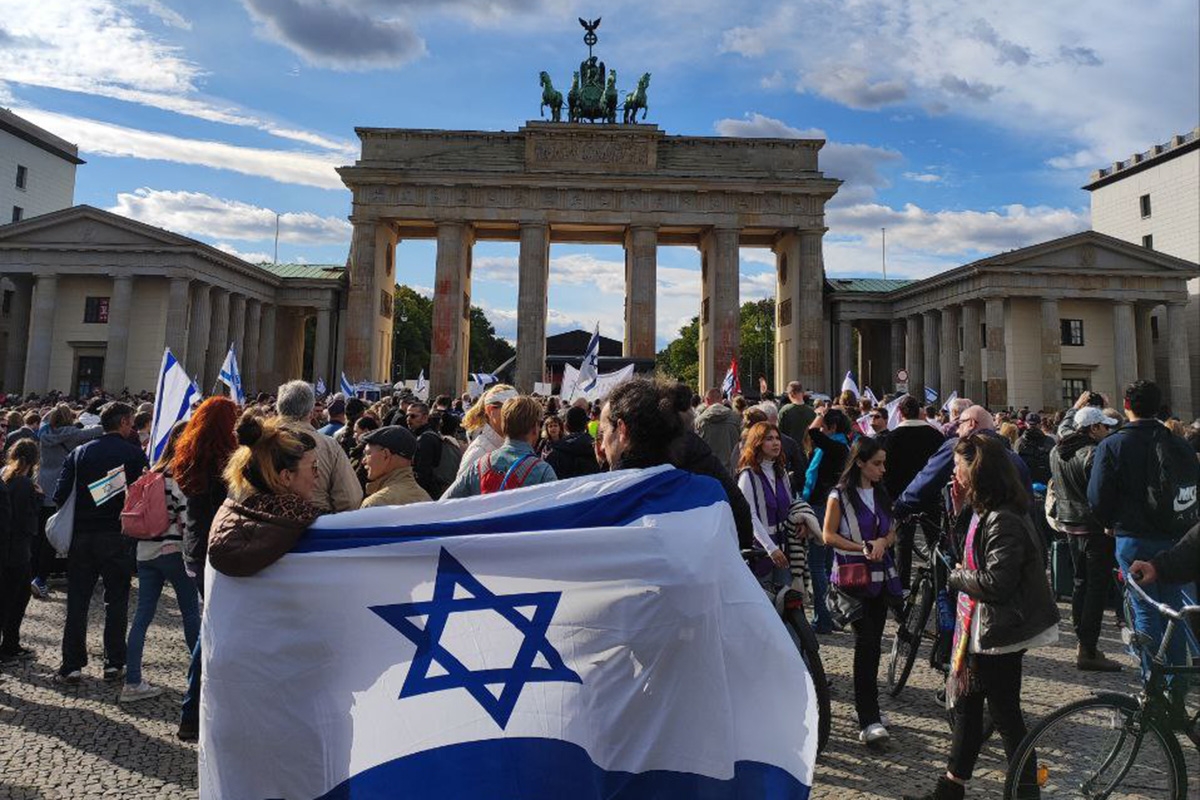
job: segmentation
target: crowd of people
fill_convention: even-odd
[[[711,388],[702,397],[683,385],[637,377],[614,388],[602,402],[528,396],[505,384],[492,384],[479,398],[441,396],[428,403],[405,391],[373,402],[337,394],[319,401],[311,384],[294,380],[241,406],[221,395],[202,400],[187,421],[176,423],[154,463],[147,458],[152,408],[151,397],[92,398],[84,404],[55,397],[7,398],[0,499],[0,664],[33,657],[19,636],[27,604],[52,597],[51,576],[66,574],[67,608],[57,680],[69,686],[84,680],[88,610],[97,581],[104,583],[104,680],[123,683],[118,701],[131,703],[162,694],[142,673],[142,650],[164,586],[171,584],[182,618],[182,644],[192,654],[177,736],[189,741],[198,735],[201,659],[199,631],[206,568],[237,576],[251,576],[284,556],[322,514],[490,494],[599,472],[669,464],[719,481],[729,501],[740,548],[761,551],[758,567],[805,594],[819,636],[850,629],[854,640],[853,693],[861,742],[876,747],[890,737],[877,690],[884,627],[906,605],[915,551],[924,552],[919,514],[940,511],[960,537],[962,558],[947,580],[957,599],[945,697],[955,722],[946,772],[924,799],[961,799],[981,746],[985,699],[1009,756],[1026,733],[1021,707],[1022,656],[1057,639],[1059,615],[1047,574],[1048,549],[1061,541],[1072,561],[1071,622],[1078,642],[1077,669],[1108,671],[1122,668],[1098,648],[1101,620],[1113,601],[1115,566],[1138,573],[1159,600],[1179,604],[1182,588],[1200,572],[1200,529],[1179,529],[1195,512],[1167,516],[1153,498],[1165,479],[1194,490],[1200,463],[1200,425],[1163,417],[1159,387],[1142,380],[1127,388],[1120,412],[1102,396],[1088,391],[1065,412],[990,411],[964,397],[937,409],[906,395],[873,401],[845,391],[835,399],[813,398],[794,381],[780,398],[764,396],[755,404]],[[125,515],[134,487],[159,487],[166,508],[153,535],[130,536]],[[69,551],[62,559],[46,536],[65,510],[74,516]],[[1161,618],[1142,609],[1136,625],[1161,637]],[[137,576],[138,598],[132,625],[127,620],[132,577]]]

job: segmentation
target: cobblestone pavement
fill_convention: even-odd
[[[144,670],[145,679],[168,690],[163,696],[123,707],[116,702],[120,684],[106,684],[100,677],[102,596],[93,599],[88,651],[94,655],[81,687],[65,689],[53,683],[65,610],[65,595],[59,590],[49,602],[32,601],[24,630],[24,644],[37,650],[37,659],[0,672],[0,798],[16,800],[73,800],[98,797],[187,799],[196,797],[196,747],[174,739],[188,659],[173,595],[166,591],[147,639]],[[909,685],[897,700],[883,696],[883,707],[891,721],[892,741],[883,752],[870,751],[858,742],[851,691],[852,635],[823,636],[823,656],[833,683],[834,721],[830,746],[818,762],[814,798],[836,800],[893,799],[906,792],[928,789],[944,767],[949,745],[949,728],[934,695],[938,676],[919,660]],[[1057,707],[1100,689],[1127,690],[1134,686],[1133,659],[1118,655],[1131,668],[1115,676],[1079,672],[1073,667],[1075,641],[1065,624],[1059,645],[1035,651],[1025,658],[1025,711],[1031,721]],[[998,799],[1003,775],[1003,753],[995,736],[985,747],[968,797]],[[1115,627],[1107,616],[1102,647],[1112,656],[1120,651]],[[1191,777],[1200,776],[1200,766],[1194,749],[1185,743]],[[1200,784],[1191,795],[1200,798]]]

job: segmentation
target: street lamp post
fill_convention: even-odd
[[[402,381],[406,381],[406,360],[407,350],[405,345],[402,349],[402,358],[400,380]],[[402,325],[408,321],[407,311],[402,309],[400,316],[400,321]]]

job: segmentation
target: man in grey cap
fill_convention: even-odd
[[[367,496],[362,504],[363,508],[378,506],[392,506],[429,501],[431,496],[417,483],[412,467],[412,463],[418,442],[411,432],[401,426],[386,426],[370,432],[363,439],[365,446],[363,463],[367,473]]]
[[[1074,574],[1072,598],[1072,623],[1078,640],[1077,669],[1085,671],[1118,671],[1121,667],[1097,649],[1102,619],[1112,581],[1112,570],[1116,567],[1115,542],[1094,515],[1087,499],[1087,490],[1097,445],[1119,425],[1119,420],[1106,414],[1098,407],[1086,405],[1076,411],[1074,417],[1075,430],[1067,434],[1050,453],[1050,470],[1052,474],[1055,498],[1052,510],[1057,528],[1068,535]]]

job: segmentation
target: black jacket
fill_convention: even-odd
[[[1021,457],[1029,469],[1031,482],[1045,485],[1051,477],[1050,454],[1055,446],[1055,441],[1035,426],[1030,426],[1019,438],[1014,448],[1015,452]]]
[[[1098,522],[1106,528],[1115,528],[1117,535],[1158,539],[1172,538],[1159,530],[1149,521],[1146,505],[1148,476],[1146,471],[1153,434],[1163,426],[1156,420],[1138,420],[1129,423],[1107,437],[1097,446],[1087,492],[1088,501]]]
[[[715,478],[720,482],[728,498],[732,511],[738,536],[739,545],[741,549],[753,548],[755,542],[750,506],[733,478],[722,463],[699,435],[691,431],[687,431],[673,442],[670,455],[671,461],[676,467],[690,472]]]
[[[7,493],[10,511],[7,532],[4,524],[0,522],[0,534],[7,533],[0,541],[4,548],[0,555],[0,566],[10,569],[20,564],[30,564],[32,539],[38,530],[38,519],[42,500],[32,479],[22,476],[14,476],[10,481],[0,481],[4,488],[0,490]],[[1,500],[0,513],[4,513]]]
[[[185,562],[199,575],[207,556],[208,542],[213,521],[217,512],[227,497],[227,489],[221,477],[214,477],[210,479],[209,491],[194,495],[186,495],[187,515],[187,523],[183,537],[182,551]]]
[[[938,429],[922,421],[915,421],[919,424],[911,425],[901,424],[889,432],[882,443],[887,453],[886,468],[883,481],[890,497],[899,498],[907,487],[947,439]]]
[[[1055,517],[1058,522],[1068,525],[1088,528],[1092,532],[1102,532],[1103,526],[1097,521],[1088,503],[1087,494],[1088,481],[1092,471],[1097,443],[1087,432],[1077,431],[1066,436],[1050,453],[1050,465],[1055,491]]]
[[[438,480],[434,473],[439,463],[442,450],[442,440],[440,436],[429,424],[411,431],[416,439],[416,449],[412,464],[414,475],[418,484],[433,498],[439,498],[447,487]]]
[[[75,506],[74,531],[76,536],[96,532],[119,533],[121,529],[120,516],[124,499],[123,493],[97,506],[87,486],[103,477],[118,466],[123,466],[127,484],[135,482],[148,467],[146,454],[113,431],[72,451],[65,461],[54,494],[54,503],[61,508],[75,489]]]
[[[596,460],[593,437],[585,431],[567,435],[552,444],[544,460],[553,468],[559,480],[593,474],[599,472],[599,465]]]
[[[980,645],[984,649],[1013,645],[1034,637],[1059,621],[1059,613],[1045,572],[1040,535],[1034,530],[1029,514],[1006,508],[983,514],[974,542],[975,558],[981,568],[974,570],[959,568],[951,572],[947,585],[954,590],[963,592],[979,602],[975,612],[980,614]]]
[[[1178,584],[1194,583],[1200,576],[1200,525],[1195,525],[1173,547],[1161,552],[1151,560],[1155,568],[1158,582]]]

